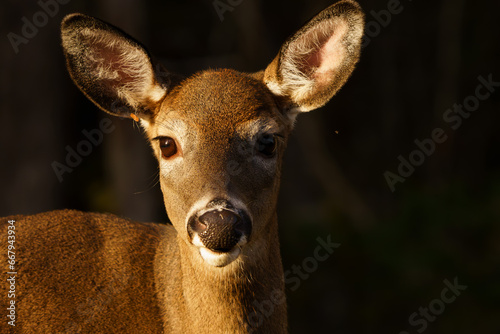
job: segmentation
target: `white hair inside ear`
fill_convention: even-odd
[[[291,93],[292,100],[301,100],[306,98],[313,93],[317,86],[326,85],[335,77],[335,69],[339,68],[345,56],[345,49],[342,45],[342,38],[345,34],[347,30],[347,24],[339,20],[329,20],[320,23],[315,27],[298,38],[285,53],[282,60],[283,90]]]
[[[289,111],[294,119],[296,113],[309,111],[324,105],[346,81],[358,60],[364,25],[364,17],[359,5],[352,1],[341,1],[326,9],[316,16],[286,42],[282,47],[277,57],[267,68],[264,75],[265,82],[270,90],[276,95],[288,97],[296,107]]]
[[[154,75],[152,66],[147,55],[144,50],[132,47],[121,38],[117,38],[116,34],[101,30],[87,29],[80,30],[80,39],[81,43],[86,45],[85,57],[83,58],[86,63],[86,67],[91,71],[95,80],[106,80],[111,82],[115,82],[114,86],[118,97],[124,99],[133,108],[137,108],[142,104],[148,102],[157,102],[166,94],[165,90],[154,81]]]

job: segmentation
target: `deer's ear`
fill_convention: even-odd
[[[62,43],[69,72],[73,80],[86,96],[102,109],[111,114],[127,118],[132,113],[141,118],[149,120],[154,114],[155,106],[162,100],[166,93],[169,80],[167,72],[153,66],[149,54],[139,43],[117,28],[95,18],[80,14],[70,14],[63,19],[61,27]]]
[[[306,24],[283,44],[277,56],[264,72],[264,80],[269,89],[276,95],[288,97],[294,106],[294,110],[301,112],[309,111],[320,107],[327,103],[346,81],[352,72],[359,58],[361,43],[364,27],[364,15],[358,4],[353,1],[340,1],[321,12]]]

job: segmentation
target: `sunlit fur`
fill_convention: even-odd
[[[136,222],[110,214],[87,213],[71,210],[54,211],[38,215],[9,217],[1,220],[2,234],[7,235],[7,220],[16,220],[16,245],[19,249],[18,327],[24,333],[266,333],[287,334],[287,315],[284,274],[281,260],[277,216],[276,212],[283,156],[296,113],[311,110],[325,104],[346,81],[358,60],[363,28],[363,14],[355,1],[343,0],[325,9],[285,42],[275,59],[260,73],[244,73],[228,69],[202,71],[183,79],[165,72],[158,73],[144,47],[120,30],[95,18],[80,14],[69,15],[62,22],[62,42],[69,73],[82,92],[104,111],[117,116],[139,118],[158,162],[159,178],[164,203],[172,225]],[[225,255],[210,251],[187,224],[218,205],[223,208],[245,213],[246,233]],[[175,140],[178,152],[170,157],[162,157],[158,136],[168,136]],[[275,136],[277,145],[272,155],[261,154],[256,143],[265,136]],[[0,298],[0,309],[7,310],[6,298]],[[0,332],[6,332],[7,321],[1,321]],[[265,304],[269,308],[263,313],[258,307]]]

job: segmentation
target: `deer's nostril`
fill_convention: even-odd
[[[240,240],[243,235],[249,236],[251,229],[250,222],[243,218],[239,215],[232,211],[224,209],[210,210],[197,218],[190,220],[189,227],[192,232],[196,232],[199,236],[204,246],[211,250],[221,252],[228,252],[232,250]]]
[[[203,233],[207,228],[207,225],[203,223],[198,219],[194,219],[190,224],[190,228],[195,232],[201,234],[199,233]]]

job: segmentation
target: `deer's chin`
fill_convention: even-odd
[[[230,251],[226,252],[213,251],[205,246],[201,240],[198,234],[195,234],[191,242],[198,249],[199,253],[205,262],[209,265],[216,267],[224,267],[228,265],[234,261],[240,256],[242,247],[247,244],[247,237],[243,236],[239,241]]]
[[[207,264],[216,267],[223,267],[231,263],[237,259],[241,253],[241,249],[238,247],[234,247],[231,251],[227,252],[219,252],[213,251],[205,247],[200,247],[199,250],[201,256]]]

